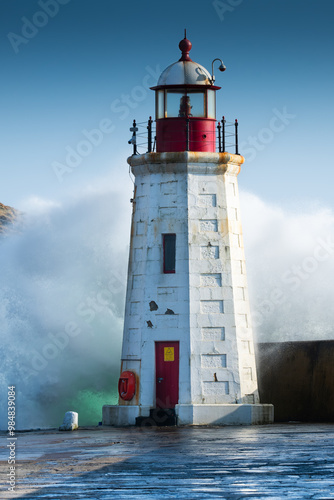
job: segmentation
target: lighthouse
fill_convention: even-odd
[[[235,152],[226,151],[226,121],[216,122],[216,95],[220,89],[215,83],[213,60],[211,73],[190,58],[192,43],[185,37],[179,44],[179,60],[165,69],[154,88],[156,137],[152,140],[152,119],[148,124],[148,150],[140,155],[137,150],[137,127],[135,122],[132,128],[133,155],[127,159],[135,179],[126,301],[120,375],[118,386],[119,401],[117,405],[104,405],[103,410],[103,425],[227,425],[272,423],[274,406],[259,402],[257,378],[248,294],[237,179],[244,158],[238,153],[237,122],[232,125]],[[227,69],[219,58],[221,72]]]

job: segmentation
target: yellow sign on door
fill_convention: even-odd
[[[164,360],[165,362],[174,361],[174,347],[164,347]]]

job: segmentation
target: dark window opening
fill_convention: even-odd
[[[176,239],[176,234],[163,234],[163,273],[175,273]]]

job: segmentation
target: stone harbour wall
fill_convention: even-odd
[[[256,353],[259,391],[261,403],[272,403],[275,408],[275,422],[295,421],[308,422],[334,422],[334,340],[323,341],[286,342],[278,343],[260,343],[256,345]]]

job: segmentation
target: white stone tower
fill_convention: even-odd
[[[135,181],[126,303],[118,406],[103,406],[103,424],[108,425],[126,425],[173,422],[179,425],[198,424],[248,424],[269,423],[273,421],[273,406],[259,403],[240,214],[237,176],[245,158],[225,151],[225,135],[220,139],[216,153],[216,125],[215,96],[220,87],[214,86],[214,77],[204,67],[190,60],[191,43],[186,38],[180,42],[181,59],[166,69],[153,89],[156,93],[156,152],[152,152],[150,141],[147,154],[134,154],[128,159]],[[220,71],[226,69],[221,60]]]

